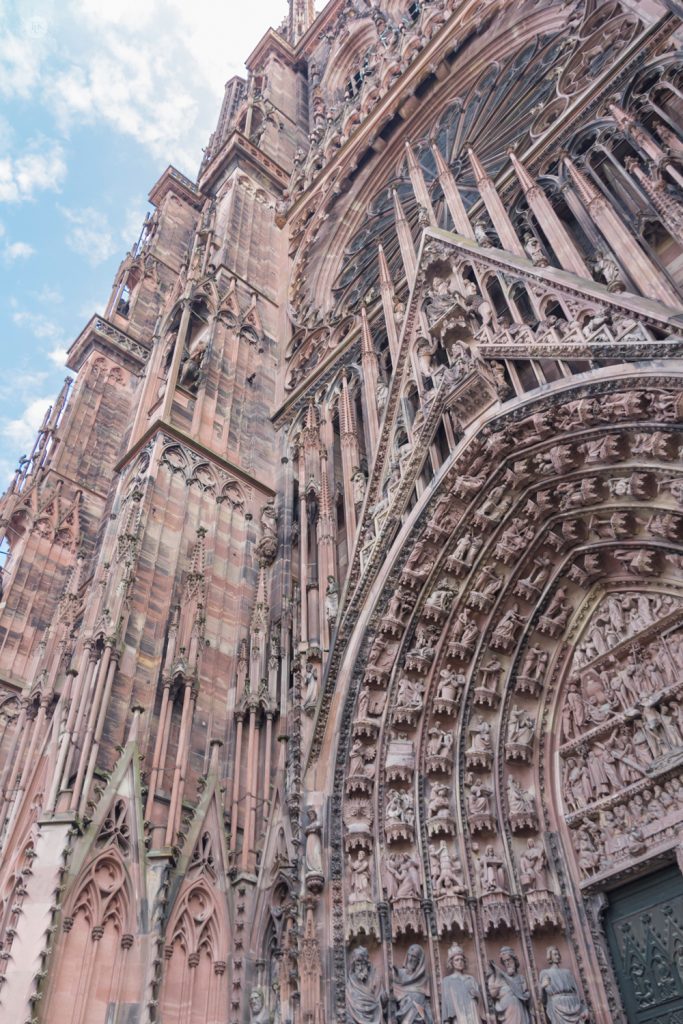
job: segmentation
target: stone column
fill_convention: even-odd
[[[475,175],[475,179],[482,198],[501,243],[502,247],[509,252],[524,257],[525,253],[523,247],[516,234],[503,204],[491,179],[488,175],[472,149],[468,148],[468,156]]]

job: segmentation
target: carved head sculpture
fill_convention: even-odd
[[[519,966],[519,961],[513,949],[506,946],[501,948],[500,953],[500,959],[504,969],[508,975],[512,975],[516,974]]]
[[[408,949],[405,962],[405,968],[410,971],[414,971],[424,958],[423,952],[420,946],[416,944],[412,944]]]
[[[261,989],[256,988],[252,991],[249,998],[249,1004],[253,1013],[260,1013],[264,1006],[264,997]]]
[[[355,976],[357,980],[363,982],[367,981],[370,973],[370,964],[368,952],[366,948],[361,946],[353,950],[350,956],[349,967],[349,973]]]
[[[558,965],[561,961],[561,955],[560,951],[558,947],[554,945],[547,947],[546,958],[548,963],[554,965]]]
[[[449,967],[455,972],[460,973],[464,971],[466,967],[466,958],[463,948],[457,944],[453,944],[449,949],[447,962]]]

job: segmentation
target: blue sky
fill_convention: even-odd
[[[0,357],[0,490],[11,475],[18,458],[30,447],[46,407],[53,400],[65,376],[64,353],[92,314],[104,308],[119,261],[136,239],[147,209],[147,192],[170,162],[194,179],[202,151],[217,118],[225,80],[244,71],[243,61],[270,25],[277,26],[287,13],[287,0],[191,0],[0,0]]]

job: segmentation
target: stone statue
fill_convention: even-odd
[[[532,263],[536,266],[543,267],[548,266],[548,262],[545,256],[541,245],[537,238],[528,232],[524,236],[524,249]]]
[[[490,248],[492,244],[485,226],[482,221],[477,221],[474,225],[474,229],[475,239],[479,245],[486,248]]]
[[[358,947],[350,953],[347,977],[346,994],[346,1011],[349,1024],[381,1024],[385,1019],[383,1008],[386,997],[380,986],[374,969],[371,965],[367,949],[363,947]]]
[[[349,903],[362,903],[371,901],[370,861],[366,852],[364,849],[360,849],[355,860],[349,857],[349,862],[351,874],[350,881],[351,891],[349,897]]]
[[[492,752],[492,729],[490,723],[480,715],[475,722],[471,724],[468,731],[472,736],[469,750],[474,752],[487,753]]]
[[[314,706],[317,700],[318,680],[316,670],[312,664],[307,664],[304,677],[305,683],[305,688],[303,704],[306,708]]]
[[[448,785],[441,783],[434,783],[432,787],[427,807],[429,819],[449,817],[451,813],[451,791]]]
[[[466,682],[466,677],[463,673],[455,671],[451,669],[442,669],[439,674],[439,678],[436,695],[437,699],[453,701],[457,701]]]
[[[549,966],[540,972],[539,980],[545,1012],[550,1024],[576,1024],[589,1021],[589,1014],[586,1006],[581,997],[574,975],[569,969],[561,967],[561,954],[557,946],[550,946],[547,951],[547,961]]]
[[[381,416],[386,405],[389,390],[387,385],[383,380],[379,379],[377,382],[375,391],[378,416]]]
[[[535,813],[535,806],[533,796],[526,790],[522,787],[518,780],[509,775],[508,779],[507,790],[509,806],[511,815],[522,815],[531,813]]]
[[[263,991],[259,988],[252,990],[249,997],[250,1019],[250,1024],[271,1024],[271,1017],[269,1012],[265,1005],[265,1001]]]
[[[482,893],[498,891],[507,891],[507,878],[502,859],[496,852],[492,845],[488,845],[483,854],[478,857],[480,885]]]
[[[462,866],[457,854],[451,855],[445,841],[441,840],[439,847],[430,849],[430,864],[434,891],[435,895],[462,894],[465,890]]]
[[[547,664],[548,656],[547,652],[536,644],[528,650],[522,666],[521,676],[533,679],[538,679],[542,676]]]
[[[615,259],[610,253],[599,249],[596,253],[596,258],[592,262],[593,269],[602,276],[607,286],[609,291],[624,291],[625,287],[621,272]]]
[[[405,852],[388,855],[384,861],[384,883],[389,900],[408,899],[420,899],[422,895],[422,886],[420,876],[420,863],[414,853]]]
[[[357,509],[363,502],[367,483],[367,479],[365,474],[360,467],[355,467],[353,471],[351,479],[353,488],[353,497],[354,505]]]
[[[528,746],[532,744],[533,740],[535,725],[535,719],[524,709],[515,704],[511,710],[508,724],[507,735],[507,742],[513,744],[523,746]]]
[[[277,553],[278,545],[277,529],[278,521],[278,514],[276,509],[274,500],[270,500],[263,508],[260,516],[261,537],[256,547],[257,555],[269,564],[274,560]]]
[[[494,962],[490,960],[490,972],[487,982],[489,992],[493,998],[497,1016],[501,1024],[531,1024],[530,1002],[531,996],[524,976],[519,973],[519,959],[510,947],[503,947],[500,951],[501,970]]]
[[[425,952],[419,944],[413,944],[408,949],[403,967],[398,968],[394,966],[394,985],[397,999],[396,1020],[401,1024],[433,1024]]]
[[[445,732],[437,726],[432,726],[429,730],[428,734],[427,749],[427,755],[431,757],[445,757],[449,756],[452,750],[454,737],[452,732]]]
[[[491,811],[491,805],[490,800],[494,790],[479,780],[471,772],[466,774],[466,783],[470,791],[467,800],[467,805],[469,813],[475,816],[486,815],[490,815]]]
[[[547,859],[545,851],[538,840],[531,837],[527,841],[527,849],[521,854],[519,859],[521,879],[526,888],[534,891],[547,889]]]
[[[198,382],[201,368],[207,347],[206,342],[201,342],[196,345],[193,351],[184,358],[181,367],[179,378],[179,383],[190,390],[194,390]]]
[[[327,580],[327,585],[325,597],[325,612],[327,621],[330,625],[334,623],[337,616],[339,604],[339,589],[334,576],[328,575]]]
[[[465,973],[467,963],[464,952],[460,946],[456,944],[449,948],[447,964],[452,973],[444,977],[442,984],[442,1024],[481,1024],[485,1019],[485,1008],[483,996],[475,977]]]
[[[306,839],[305,851],[306,875],[313,875],[321,878],[323,874],[321,827],[316,808],[310,807],[307,810],[307,822],[304,828]]]

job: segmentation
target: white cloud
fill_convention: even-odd
[[[49,140],[33,140],[25,152],[18,156],[6,155],[0,158],[0,202],[18,202],[33,199],[36,192],[48,190],[59,191],[66,175],[67,171],[63,148],[59,143]]]
[[[5,421],[0,430],[1,435],[19,448],[28,449],[34,442],[37,432],[43,421],[45,413],[51,402],[51,398],[40,397],[29,399],[22,412],[18,418]]]
[[[221,4],[213,0],[145,0],[144,4],[136,0],[75,0],[57,5],[51,0],[18,0],[6,6],[0,1],[0,96],[40,99],[64,132],[83,123],[99,123],[137,140],[161,161],[174,162],[191,175],[196,171],[204,144],[216,121],[225,81],[235,74],[244,74],[243,62],[270,25],[277,27],[287,13],[286,0],[263,0],[238,6],[236,0]],[[0,152],[3,134],[0,120]]]
[[[8,98],[14,96],[27,98],[38,83],[49,44],[46,33],[39,31],[41,19],[28,19],[14,31],[9,31],[8,25],[0,23],[0,93]]]
[[[58,289],[45,285],[41,289],[38,293],[35,294],[35,298],[41,303],[51,305],[58,304],[63,302],[63,295]]]
[[[82,255],[93,265],[103,262],[119,250],[119,244],[114,239],[112,230],[106,215],[91,207],[78,209],[59,207],[70,226],[65,236],[67,245],[74,251]]]
[[[235,18],[236,3],[216,4],[215,0],[196,0],[189,6],[185,0],[121,0],[116,5],[95,0],[74,0],[61,24],[68,61],[49,61],[50,75],[42,74],[43,99],[65,131],[77,123],[104,123],[145,146],[157,159],[175,163],[192,175],[196,171],[203,146],[216,122],[225,81],[234,74],[244,74],[243,62],[270,24],[277,26],[286,13],[286,0],[260,0],[252,5],[244,4]]]
[[[42,314],[23,310],[18,310],[12,314],[12,320],[16,326],[29,330],[34,337],[41,340],[46,340],[55,341],[62,340],[63,334],[62,329]]]
[[[103,315],[106,303],[102,298],[102,296],[98,296],[90,299],[82,303],[77,311],[79,316],[85,320],[89,321],[92,316],[97,315]]]
[[[63,367],[65,365],[67,357],[67,349],[64,347],[56,347],[48,352],[47,356],[53,364],[59,367]]]
[[[12,243],[7,243],[4,248],[3,253],[3,259],[9,263],[19,260],[26,259],[33,255],[35,251],[32,246],[24,242],[19,241]]]

